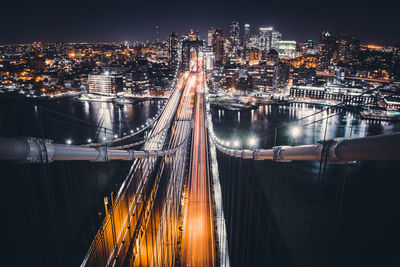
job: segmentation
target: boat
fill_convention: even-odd
[[[101,102],[113,102],[116,98],[116,96],[114,95],[107,95],[89,94],[82,94],[81,96],[77,97],[78,100],[83,101]]]
[[[117,104],[122,105],[128,104],[132,104],[132,101],[128,99],[121,97],[123,98],[117,98],[113,101]]]

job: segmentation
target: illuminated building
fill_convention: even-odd
[[[178,39],[175,33],[173,31],[168,38],[168,61],[170,65],[176,65],[177,61],[178,45]]]
[[[230,40],[233,53],[236,55],[239,49],[240,45],[240,27],[238,22],[236,21],[234,22],[232,22],[230,26]]]
[[[223,37],[223,33],[221,28],[217,28],[214,32],[213,37],[213,50],[215,57],[215,61],[216,65],[221,65],[226,63],[225,50],[225,38]]]
[[[268,54],[265,61],[258,65],[250,66],[248,69],[253,90],[261,91],[270,93],[278,91],[279,79],[279,56],[276,50],[272,50]]]
[[[318,46],[318,69],[323,70],[324,70],[328,69],[331,63],[332,58],[337,49],[337,46],[335,38],[327,31],[323,31],[320,36],[320,42]]]
[[[266,51],[268,52],[271,48],[272,40],[272,36],[273,28],[271,27],[260,27],[259,40],[259,49],[262,51]]]
[[[299,67],[297,68],[292,68],[290,71],[290,79],[292,80],[292,84],[295,85],[314,85],[316,82],[316,70],[313,68]]]
[[[250,58],[249,52],[250,44],[250,36],[251,38],[250,31],[250,26],[249,24],[245,24],[244,26],[243,41],[243,51],[244,49],[243,57],[246,62],[249,62]]]
[[[276,43],[274,48],[278,51],[280,59],[281,58],[285,58],[289,59],[290,58],[294,58],[296,53],[296,41],[292,41],[282,40]]]
[[[212,70],[213,70],[214,66],[214,63],[215,59],[214,54],[212,50],[212,47],[206,47],[204,50],[204,55],[205,59],[206,69],[207,71]]]
[[[299,57],[309,55],[316,55],[318,50],[317,50],[316,46],[312,40],[307,40],[307,41],[300,43],[297,44],[296,53],[296,57]]]
[[[336,66],[334,70],[334,84],[340,84],[344,82],[345,80],[345,69],[342,67],[340,67]]]
[[[91,93],[107,95],[114,94],[123,91],[123,79],[122,75],[111,74],[108,72],[102,72],[104,73],[94,74],[89,74],[88,77],[89,92]]]
[[[280,32],[274,31],[271,34],[271,48],[269,49],[277,49],[279,44],[282,40],[282,34]]]
[[[337,51],[338,61],[347,64],[352,65],[354,64],[358,57],[360,46],[360,41],[346,34],[341,34],[343,35],[340,35],[337,41],[338,45],[337,46]]]
[[[365,93],[364,89],[356,87],[347,87],[335,85],[326,85],[324,86],[292,86],[290,90],[290,96],[295,99],[308,99],[327,100],[348,105],[352,105],[356,106],[360,105],[367,106],[376,106],[378,98],[375,94],[371,93]]]
[[[251,35],[250,28],[250,24],[246,24],[244,25],[243,40],[243,45],[246,49],[249,45]]]
[[[208,36],[207,42],[207,46],[210,46],[210,48],[213,44],[213,38],[215,30],[213,27],[212,28],[208,30],[208,33],[207,38]]]

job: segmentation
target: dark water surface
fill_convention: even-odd
[[[303,162],[281,163],[266,161],[256,161],[233,159],[218,153],[218,159],[225,215],[227,226],[231,266],[400,266],[400,260],[397,256],[400,246],[398,242],[400,235],[400,212],[398,207],[400,200],[398,189],[400,185],[400,165],[396,162],[361,162],[350,165],[334,165],[320,166],[319,162]],[[289,145],[312,144],[324,138],[345,137],[359,137],[400,131],[400,124],[368,122],[361,120],[350,112],[332,109],[310,117],[302,122],[294,124],[302,129],[298,138],[291,138],[288,123],[318,111],[322,108],[303,104],[293,104],[287,107],[267,106],[251,111],[233,112],[214,109],[212,113],[215,133],[221,140],[239,140],[242,147],[248,147],[247,141],[250,137],[258,139],[258,148],[270,148],[274,145]],[[339,111],[337,116],[331,117],[326,125],[326,120],[304,126]],[[275,141],[274,128],[282,126],[279,130]]]

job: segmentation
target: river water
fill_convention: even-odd
[[[397,258],[400,216],[398,209],[400,194],[398,194],[400,167],[397,162],[363,162],[347,165],[322,165],[318,162],[302,162],[282,163],[233,159],[218,153],[218,159],[231,262],[232,266],[400,266],[400,260]],[[357,115],[347,111],[331,109],[322,112],[322,107],[305,104],[292,104],[288,106],[262,106],[255,110],[238,112],[215,109],[211,111],[215,135],[224,142],[240,142],[242,148],[248,148],[250,138],[257,141],[253,147],[262,148],[270,148],[275,145],[292,145],[313,144],[320,140],[339,137],[359,137],[400,131],[400,125],[386,122],[370,122],[361,120]],[[298,127],[298,137],[292,138],[291,132],[293,127]],[[297,122],[288,124],[304,117],[308,118]],[[322,119],[330,116],[328,122]],[[275,128],[278,128],[275,140]],[[309,116],[320,111],[317,115]]]

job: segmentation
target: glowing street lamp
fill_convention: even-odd
[[[240,142],[238,140],[234,140],[233,143],[233,147],[238,148],[240,146]]]
[[[70,145],[71,143],[72,145],[72,140],[71,139],[67,139],[66,142],[66,144]]]
[[[250,137],[248,140],[248,145],[251,147],[255,147],[257,144],[257,138],[253,137]]]
[[[90,139],[89,137],[87,140],[88,143],[91,143],[92,141],[91,137]]]
[[[301,132],[301,131],[300,127],[294,126],[296,127],[291,128],[291,131],[290,131],[292,138],[295,138],[299,136]]]
[[[114,138],[118,138],[118,135],[114,135]]]

